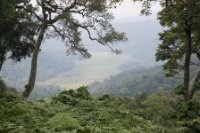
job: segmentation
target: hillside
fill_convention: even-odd
[[[102,82],[94,82],[93,84],[89,85],[89,91],[93,94],[98,96],[102,96],[103,94],[107,94],[117,96],[133,96],[141,92],[146,92],[151,94],[159,91],[160,90],[169,90],[173,89],[178,85],[182,84],[182,80],[183,76],[181,74],[173,78],[165,77],[165,74],[161,66],[154,66],[156,67],[134,69],[126,72],[123,72],[117,75],[112,76]],[[195,77],[198,70],[198,66],[193,66],[191,69],[191,80]]]

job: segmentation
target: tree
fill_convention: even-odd
[[[35,30],[34,26],[32,22],[29,18],[30,17],[23,9],[19,8],[18,9],[18,5],[26,5],[28,1],[26,0],[0,0],[0,71],[1,69],[4,61],[8,58],[10,58],[17,61],[20,61],[20,59],[30,55],[32,53],[34,46],[33,47],[34,40]]]
[[[40,49],[41,44],[45,37],[52,38],[59,38],[64,41],[67,47],[67,53],[70,54],[70,53],[74,54],[81,53],[85,57],[90,57],[88,51],[81,42],[81,32],[82,30],[86,31],[90,39],[110,48],[114,52],[118,53],[119,51],[114,49],[113,50],[109,43],[114,43],[120,41],[125,41],[126,39],[124,33],[120,33],[116,31],[113,27],[110,22],[113,18],[112,14],[107,11],[121,1],[119,0],[70,0],[64,1],[66,0],[37,0],[36,6],[33,6],[31,3],[27,6],[22,8],[26,11],[33,15],[32,20],[38,24],[38,33],[36,42],[34,45],[35,48],[33,52],[31,65],[31,69],[29,78],[28,83],[25,87],[25,91],[23,93],[23,97],[28,97],[33,89],[35,84],[37,67],[37,60]]]
[[[196,40],[196,36],[193,35],[199,34],[199,29],[195,29],[196,26],[200,24],[198,21],[200,18],[199,13],[200,9],[200,5],[198,0],[188,0],[184,1],[180,0],[174,0],[172,1],[168,1],[165,5],[163,4],[162,3],[163,9],[159,14],[159,19],[161,23],[162,26],[166,26],[168,29],[164,31],[164,32],[160,34],[160,40],[163,42],[159,46],[156,53],[157,61],[161,60],[162,61],[167,61],[164,65],[164,69],[168,71],[172,75],[177,73],[178,71],[176,70],[183,70],[184,72],[184,79],[183,92],[184,98],[186,101],[193,98],[194,93],[194,89],[198,89],[200,87],[196,88],[190,89],[190,67],[192,62],[191,58],[193,54],[199,55],[199,44],[195,46]],[[200,79],[196,79],[198,83]]]
[[[199,13],[200,11],[200,5],[199,0],[149,0],[145,0],[143,4],[144,10],[143,8],[142,13],[149,15],[151,4],[152,1],[160,2],[162,9],[158,14],[158,18],[162,26],[167,28],[163,32],[159,34],[160,36],[161,43],[158,47],[156,55],[156,61],[165,61],[163,67],[167,72],[167,76],[173,76],[183,70],[184,75],[183,84],[183,88],[182,86],[184,98],[187,101],[193,97],[195,90],[199,89],[200,78],[198,73],[192,88],[190,88],[190,67],[193,63],[191,59],[192,55],[196,55],[196,57],[200,57],[199,54],[200,42],[199,44],[200,29],[198,28],[200,25],[199,21],[200,17]]]

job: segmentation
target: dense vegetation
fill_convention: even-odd
[[[175,97],[174,93],[162,92],[149,96],[143,93],[132,98],[126,98],[114,97],[107,95],[98,98],[91,96],[85,87],[81,87],[76,90],[63,91],[58,96],[42,99],[38,101],[30,101],[21,97],[15,92],[7,89],[3,96],[0,97],[0,133],[14,133],[18,132],[23,133],[50,133],[48,132],[57,133],[63,132],[64,133],[105,133],[185,133],[183,132],[192,133],[198,133],[200,130],[200,111],[200,103],[192,101],[185,103],[179,103],[180,99],[179,97]]]

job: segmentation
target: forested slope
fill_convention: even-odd
[[[123,72],[117,75],[113,76],[112,76],[108,79],[107,79],[102,82],[95,82],[89,86],[89,91],[93,94],[100,96],[104,94],[108,94],[118,96],[133,96],[141,92],[154,93],[160,90],[170,90],[174,89],[178,85],[182,84],[183,75],[181,74],[178,75],[174,77],[168,78],[170,77],[165,77],[165,72],[163,71],[161,66],[154,66],[156,67],[144,68],[135,69],[125,72]],[[191,80],[193,80],[196,75],[198,68],[197,66],[193,66],[191,69]]]

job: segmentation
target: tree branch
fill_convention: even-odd
[[[53,28],[57,34],[59,34],[64,40],[65,37],[66,36],[62,34],[61,31],[60,31],[55,27],[57,26],[54,26],[53,24],[48,26],[54,27]]]

